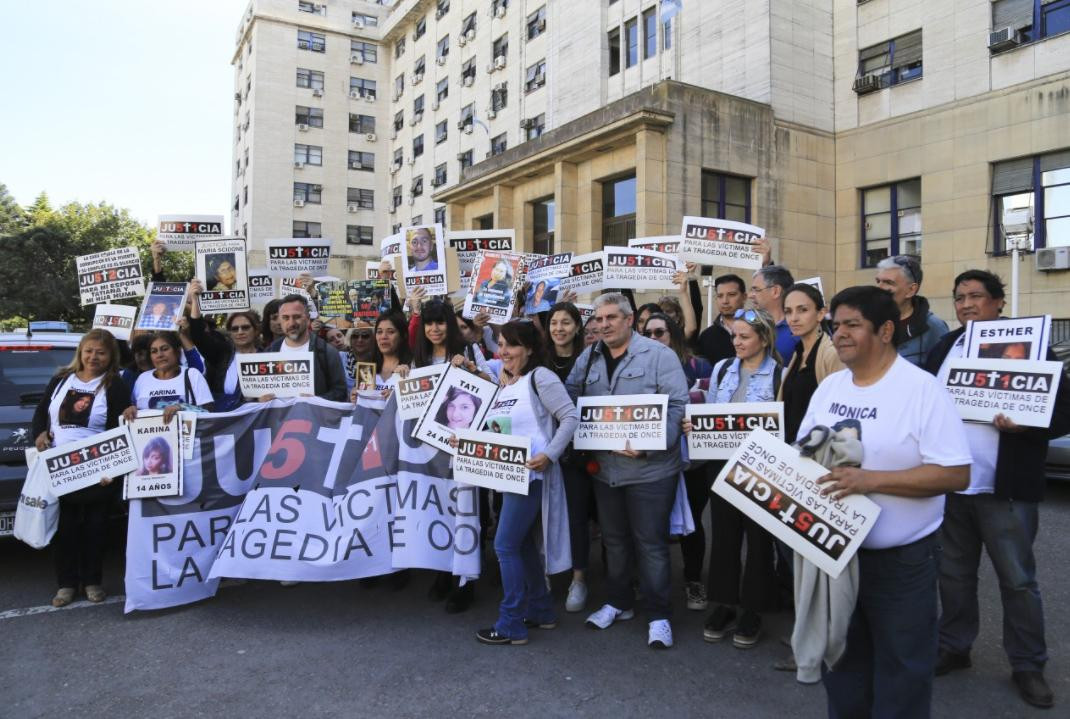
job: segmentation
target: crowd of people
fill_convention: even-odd
[[[529,494],[481,492],[481,523],[498,559],[503,594],[496,623],[475,635],[483,644],[526,644],[531,629],[553,629],[559,618],[546,575],[571,571],[564,611],[581,612],[589,607],[592,536],[601,537],[604,598],[585,623],[602,631],[641,612],[648,623],[648,645],[661,649],[673,646],[672,513],[679,493],[685,490],[694,530],[680,537],[683,599],[687,610],[707,612],[702,638],[747,650],[763,638],[763,614],[793,608],[793,579],[800,565],[789,549],[709,488],[724,462],[687,460],[687,403],[784,402],[784,441],[793,442],[820,426],[847,433],[863,448],[860,463],[833,467],[823,479],[823,492],[835,498],[864,493],[883,509],[857,556],[856,600],[843,620],[843,653],[821,669],[831,716],[928,716],[934,676],[967,668],[979,627],[978,572],[982,547],[991,556],[1003,603],[1003,641],[1017,689],[1025,701],[1041,707],[1055,703],[1043,674],[1047,659],[1043,614],[1033,555],[1047,439],[1070,431],[1070,385],[1062,383],[1049,429],[1023,428],[1001,414],[989,424],[963,423],[938,379],[962,352],[965,322],[1000,318],[1005,288],[997,276],[981,269],[962,272],[950,287],[959,328],[950,332],[921,295],[922,268],[912,256],[882,260],[873,285],[846,288],[827,301],[813,285],[796,283],[788,269],[768,262],[749,279],[730,273],[714,279],[716,318],[700,332],[701,300],[692,266],[677,275],[678,292],[638,307],[631,292],[606,292],[595,299],[587,322],[569,296],[542,313],[522,317],[524,291],[517,293],[517,318],[492,327],[485,315],[466,320],[446,298],[428,298],[418,289],[372,322],[356,322],[345,330],[313,321],[307,299],[297,294],[215,320],[200,313],[196,279],[180,330],[135,334],[127,345],[99,328],[84,334],[73,361],[49,385],[34,417],[33,432],[40,450],[111,428],[145,409],[228,411],[243,403],[235,356],[260,351],[314,353],[315,396],[384,409],[390,390],[373,397],[355,391],[357,363],[373,363],[379,388],[421,366],[453,363],[496,383],[510,410],[485,418],[488,432],[509,421],[512,433],[531,437]],[[118,484],[106,482],[62,497],[59,528],[55,537],[56,607],[69,604],[81,586],[90,601],[101,601],[104,522]],[[667,395],[666,450],[577,451],[570,443],[580,420],[575,403],[580,396]],[[453,614],[470,608],[474,587],[439,572],[427,594]],[[468,426],[474,397],[458,396],[445,403],[443,425]],[[540,541],[548,522],[571,552],[560,552]],[[399,588],[408,583],[409,571],[390,579]],[[776,668],[797,669],[791,656]]]

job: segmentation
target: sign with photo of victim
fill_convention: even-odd
[[[497,385],[463,368],[450,364],[439,380],[432,397],[427,404],[412,433],[412,437],[449,454],[454,454],[454,450],[448,442],[458,429],[468,429],[481,427],[492,400],[498,389]]]
[[[606,287],[645,290],[651,289],[670,290],[678,288],[673,281],[674,275],[685,268],[674,256],[646,249],[614,247],[604,250],[605,258],[604,284]]]
[[[1046,428],[1050,426],[1056,395],[1062,376],[1062,362],[1009,359],[978,359],[956,358],[948,360],[948,373],[944,384],[962,420],[990,423],[997,414],[1003,414],[1016,423],[1023,426]]]
[[[217,215],[158,215],[157,238],[165,243],[169,251],[194,251],[196,240],[218,239],[223,236],[223,216]]]
[[[326,274],[330,255],[331,241],[326,238],[290,238],[286,239],[269,239],[265,241],[268,273],[278,277],[298,275],[306,272],[314,276]]]
[[[127,427],[122,426],[77,441],[68,443],[40,453],[39,460],[45,463],[50,488],[53,494],[59,497],[93,485],[99,484],[102,478],[114,478],[138,469],[138,461],[134,452],[132,440]]]
[[[453,464],[454,480],[461,483],[478,486],[497,491],[528,495],[530,473],[526,465],[530,452],[530,438],[464,429],[460,429],[456,431],[458,441]]]
[[[986,321],[968,321],[966,330],[963,357],[979,359],[1029,360],[1046,360],[1051,332],[1051,315],[1042,315]]]
[[[580,415],[580,423],[574,435],[574,447],[578,450],[665,450],[667,441],[666,432],[666,419],[668,395],[651,394],[647,395],[620,395],[589,397],[580,397],[577,402]]]
[[[398,406],[398,416],[403,420],[414,420],[419,419],[433,395],[438,382],[448,365],[440,364],[410,370],[406,378],[398,379],[396,391]]]
[[[138,250],[133,247],[123,247],[76,257],[81,307],[131,297],[141,296],[145,294],[145,287]]]
[[[501,230],[451,231],[446,233],[447,246],[455,250],[458,262],[458,269],[461,276],[475,272],[479,264],[481,255],[485,251],[502,252],[513,252],[515,245],[515,231],[511,229]]]
[[[668,235],[664,236],[653,236],[628,239],[628,247],[640,249],[645,249],[676,256],[679,250],[680,240],[680,235]]]
[[[421,287],[426,291],[428,296],[447,295],[447,283],[444,235],[441,225],[436,223],[431,225],[420,225],[403,228],[404,245],[402,249],[401,264],[403,281],[406,294],[416,287]]]
[[[817,479],[829,473],[826,468],[810,459],[801,456],[798,450],[761,429],[755,429],[731,456],[712,485],[712,490],[793,550],[835,579],[843,570],[874,526],[881,510],[879,505],[863,495],[851,495],[837,501],[822,495]]]
[[[561,279],[558,288],[559,292],[571,291],[577,294],[594,293],[601,293],[604,286],[604,252],[595,252],[586,254],[573,256],[570,266],[569,274]]]
[[[296,397],[304,395],[314,395],[314,356],[312,352],[275,352],[273,353],[258,353],[236,354],[239,383],[243,395],[247,398],[258,398],[268,394],[278,397]]]
[[[178,321],[182,318],[185,308],[187,295],[189,287],[189,283],[151,282],[141,308],[135,329],[176,331]]]
[[[117,340],[129,340],[135,321],[138,308],[133,306],[112,304],[98,304],[95,309],[94,318],[92,328],[108,330]]]
[[[683,220],[679,253],[681,259],[687,262],[755,270],[762,266],[762,256],[753,246],[766,235],[764,229],[750,224],[726,220],[689,216],[685,216]]]
[[[262,307],[272,300],[276,298],[275,282],[275,278],[264,269],[253,269],[249,271],[249,294],[250,304],[255,307]]]
[[[464,318],[473,319],[480,313],[488,313],[492,324],[500,325],[508,321],[512,314],[514,289],[521,258],[520,254],[485,251],[472,277],[470,289],[465,299],[463,314]]]
[[[692,422],[691,432],[687,435],[688,456],[692,459],[728,460],[753,429],[762,429],[779,439],[783,439],[783,402],[742,402],[740,403],[688,404],[685,408],[685,417]]]
[[[222,239],[197,242],[195,248],[195,263],[196,277],[201,281],[202,291],[199,300],[201,311],[206,314],[231,312],[250,308],[249,285],[246,261],[246,241],[243,237]]]
[[[163,411],[141,410],[133,422],[128,423],[138,467],[125,478],[123,488],[123,500],[157,497],[181,496],[182,492],[182,460],[181,425],[177,415],[168,423],[163,422]]]

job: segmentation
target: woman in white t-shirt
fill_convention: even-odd
[[[120,415],[130,402],[126,385],[119,376],[119,350],[115,338],[106,330],[95,329],[83,335],[71,364],[59,372],[48,384],[34,414],[32,426],[37,451],[83,439],[118,426]],[[102,585],[103,554],[106,518],[119,484],[103,477],[99,485],[88,487],[60,497],[59,523],[52,542],[56,575],[59,588],[52,601],[54,607],[67,606],[73,599],[81,583],[90,602],[102,602],[106,595]]]
[[[135,382],[132,398],[135,405],[126,409],[123,413],[128,422],[136,419],[138,409],[163,409],[166,422],[184,406],[196,406],[208,411],[214,410],[213,396],[201,372],[193,368],[183,368],[179,361],[181,346],[178,335],[174,332],[162,331],[154,334],[149,350],[154,370],[142,373]]]
[[[353,390],[357,405],[379,410],[383,409],[390,396],[398,368],[411,364],[411,353],[409,349],[407,326],[405,316],[398,312],[383,312],[377,318],[374,325],[375,345],[372,352],[372,360],[376,366],[375,390]]]

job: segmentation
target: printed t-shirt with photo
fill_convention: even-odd
[[[951,399],[933,376],[898,356],[883,377],[872,386],[855,386],[850,369],[831,374],[820,384],[812,397],[798,436],[803,438],[814,426],[823,425],[835,430],[854,429],[863,445],[862,469],[878,471],[908,470],[924,464],[958,466],[971,464],[971,457],[965,430]],[[925,537],[941,526],[945,497],[911,498],[871,492],[868,497],[881,506],[882,512],[863,544],[863,548],[880,549],[905,545]]]
[[[56,388],[49,406],[50,428],[54,435],[54,447],[86,438],[106,430],[107,408],[106,392],[101,389],[102,376],[86,382],[80,381],[73,372]]]
[[[492,432],[530,438],[531,444],[529,458],[536,456],[544,450],[550,438],[546,437],[538,423],[532,402],[533,393],[531,389],[534,378],[534,370],[512,384],[502,386],[496,394],[484,420],[483,431]],[[542,472],[531,471],[530,478],[536,480],[544,478]]]
[[[213,396],[203,376],[197,369],[184,369],[174,378],[166,380],[157,379],[154,375],[154,371],[143,372],[136,380],[133,393],[138,409],[161,409],[172,404],[183,402],[201,406],[213,402]],[[188,373],[192,397],[187,398],[184,374]]]

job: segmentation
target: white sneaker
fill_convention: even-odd
[[[663,619],[651,621],[648,626],[648,646],[655,649],[666,649],[673,647],[673,640],[671,626],[668,620]]]
[[[615,621],[625,621],[634,618],[634,611],[630,609],[626,610],[621,610],[609,604],[605,604],[598,610],[592,614],[587,618],[586,623],[589,627],[599,629],[605,629],[612,625]]]
[[[579,612],[583,610],[586,603],[588,592],[585,582],[578,580],[573,580],[568,590],[565,606],[566,612]]]

